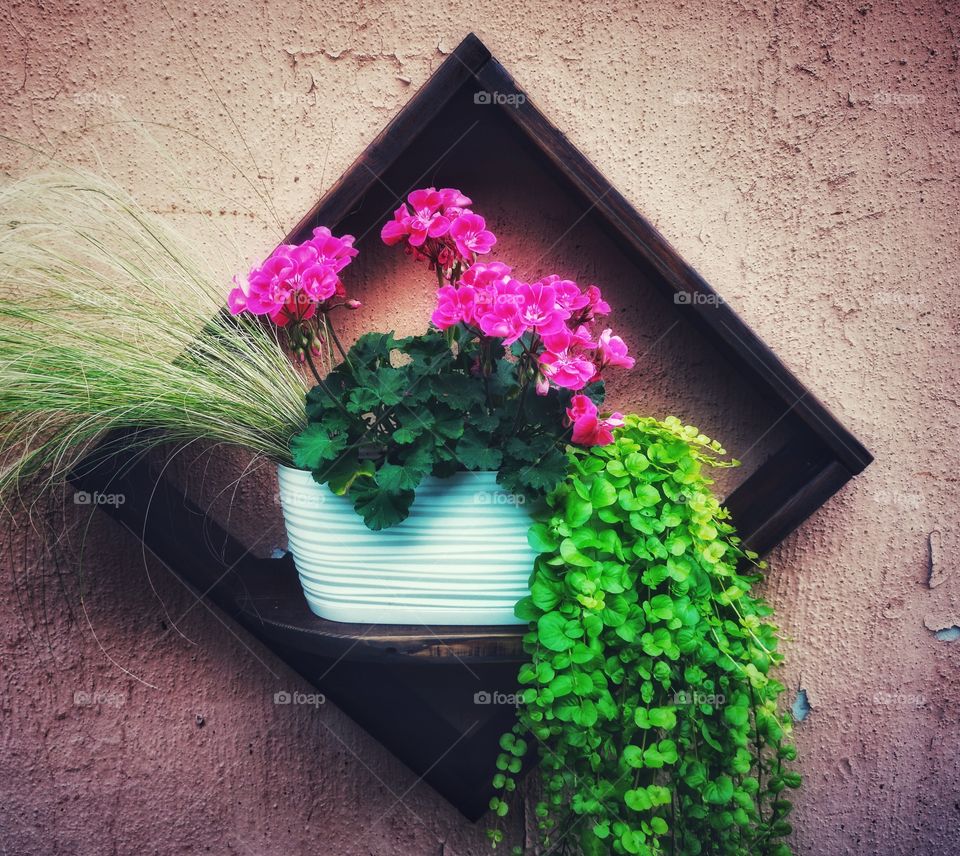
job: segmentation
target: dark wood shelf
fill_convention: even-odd
[[[517,663],[523,660],[521,637],[527,626],[451,626],[350,624],[330,621],[317,616],[309,610],[299,584],[292,558],[288,555],[281,559],[249,562],[235,574],[231,584],[236,616],[247,627],[257,627],[259,635],[316,655],[372,661],[412,659],[417,662],[446,664],[452,661],[467,663],[490,662]]]

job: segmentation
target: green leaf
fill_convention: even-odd
[[[551,491],[562,481],[567,471],[567,458],[556,449],[551,449],[531,466],[522,468],[518,475],[521,484],[536,491]]]
[[[560,594],[552,587],[541,579],[536,579],[531,586],[531,597],[535,605],[540,609],[547,612],[554,608],[561,600]]]
[[[579,567],[591,567],[596,563],[591,559],[583,554],[577,549],[573,540],[567,538],[562,541],[560,545],[560,553],[565,563]]]
[[[469,470],[477,470],[490,471],[499,469],[504,454],[498,449],[491,448],[486,438],[474,429],[468,427],[455,447],[455,453],[462,464]]]
[[[590,498],[593,508],[602,508],[614,504],[617,500],[618,493],[616,488],[608,481],[597,476],[590,487]]]
[[[631,476],[637,476],[648,468],[650,464],[648,459],[642,454],[637,451],[628,455],[623,462],[623,467]]]
[[[590,519],[593,513],[593,507],[590,501],[582,498],[575,492],[571,491],[567,496],[565,508],[564,519],[567,524],[573,528],[577,528],[583,525]]]
[[[652,806],[652,802],[647,792],[646,788],[638,788],[626,791],[624,795],[624,800],[627,806],[635,811],[641,812],[649,810]]]
[[[406,519],[415,495],[413,490],[390,491],[382,489],[365,487],[357,493],[354,504],[356,511],[362,516],[367,527],[373,530],[380,530],[394,525]]]
[[[702,791],[702,796],[705,802],[716,805],[725,805],[731,801],[734,791],[734,787],[731,779],[727,775],[722,775],[717,778],[707,783]]]
[[[746,705],[741,706],[735,705],[727,705],[724,709],[724,719],[736,728],[741,728],[747,724],[749,720],[749,711]]]
[[[347,446],[347,435],[341,432],[332,437],[323,424],[315,423],[309,423],[305,429],[292,437],[290,445],[294,463],[299,468],[314,471],[320,469],[325,462],[334,461]]]
[[[537,632],[540,643],[550,650],[560,652],[568,650],[573,646],[574,641],[564,633],[567,620],[561,613],[552,612],[541,616],[537,623]]]
[[[415,489],[419,484],[425,474],[422,469],[388,463],[384,463],[377,472],[377,482],[384,491],[395,492]]]
[[[557,538],[546,524],[540,523],[534,523],[528,531],[527,536],[528,543],[532,549],[540,553],[555,551],[559,543]]]
[[[655,727],[667,730],[673,729],[677,723],[675,711],[670,708],[660,707],[650,709],[649,714],[649,721]]]
[[[636,492],[636,498],[641,508],[645,508],[652,507],[659,504],[662,498],[657,488],[650,484],[644,484],[639,487]]]
[[[464,433],[465,425],[463,416],[441,406],[441,407],[434,412],[434,422],[432,430],[437,435],[442,438],[451,439],[459,439]]]
[[[655,834],[662,835],[667,832],[669,828],[667,823],[664,818],[657,816],[650,819],[650,824],[651,828]]]
[[[343,456],[339,461],[332,464],[325,474],[329,488],[335,495],[342,496],[346,494],[357,479],[371,479],[375,474],[376,470],[372,461],[359,462],[351,456]]]

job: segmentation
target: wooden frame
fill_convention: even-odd
[[[514,688],[522,628],[382,627],[337,624],[314,617],[305,606],[290,559],[256,560],[167,482],[155,483],[146,464],[135,454],[121,454],[78,471],[75,480],[87,490],[123,490],[128,502],[109,510],[182,580],[220,608],[334,700],[472,819],[484,813],[497,738],[513,722],[513,710],[490,706],[469,711],[469,694]],[[479,40],[470,34],[315,207],[292,230],[286,241],[299,242],[317,225],[360,234],[375,229],[400,201],[381,178],[409,158],[412,146],[451,103],[459,103],[463,121],[449,129],[451,136],[471,130],[470,101],[489,119],[508,123],[569,193],[577,198],[650,283],[672,300],[675,294],[699,295],[675,306],[763,396],[778,403],[779,419],[788,423],[791,437],[728,497],[727,502],[745,544],[762,554],[778,543],[873,459],[868,451],[792,373],[649,223],[545,117]],[[465,712],[478,718],[467,728]],[[405,694],[405,704],[396,704],[397,694]]]

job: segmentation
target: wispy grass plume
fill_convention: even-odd
[[[161,429],[136,435],[139,445],[210,440],[237,445],[279,461],[288,461],[288,438],[302,427],[305,385],[272,332],[249,319],[229,317],[222,309],[228,285],[208,269],[185,239],[113,184],[83,172],[63,170],[0,185],[0,496],[37,474],[52,480],[63,478],[106,432],[118,429]]]

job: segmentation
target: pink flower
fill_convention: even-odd
[[[326,227],[318,227],[310,239],[298,245],[283,244],[277,247],[261,266],[250,271],[245,280],[234,278],[234,286],[227,299],[229,309],[234,315],[245,311],[255,315],[267,315],[282,327],[294,320],[306,320],[314,315],[319,304],[346,292],[337,274],[357,255],[352,236],[334,237]]]
[[[300,287],[305,295],[312,301],[322,302],[336,295],[336,289],[338,278],[333,269],[323,264],[315,263],[304,269],[300,276]]]
[[[309,300],[300,292],[291,292],[286,301],[279,307],[267,314],[277,326],[283,327],[292,321],[305,320],[312,318],[316,311],[316,303]]]
[[[557,353],[546,351],[540,355],[539,360],[544,375],[556,386],[574,390],[582,389],[596,375],[596,368],[594,364],[582,356],[573,355],[566,351]]]
[[[332,269],[334,273],[338,273],[349,264],[359,251],[353,247],[354,239],[353,235],[345,235],[339,238],[332,235],[328,228],[322,226],[313,230],[313,238],[305,242],[316,249],[316,263],[326,266]]]
[[[598,411],[596,406],[592,400],[587,396],[582,394],[577,394],[571,397],[570,405],[566,411],[568,418],[574,423],[580,419],[587,416],[596,416]]]
[[[585,294],[588,298],[591,315],[606,315],[610,313],[610,305],[603,299],[599,288],[593,284],[587,287]]]
[[[443,330],[456,325],[462,321],[469,323],[473,320],[476,292],[472,286],[462,286],[458,288],[451,286],[444,286],[437,291],[437,305],[431,317],[432,321],[437,328]]]
[[[549,335],[565,329],[564,321],[569,317],[569,312],[557,306],[556,294],[553,286],[536,283],[532,285],[519,282],[516,292],[519,302],[519,311],[525,325],[543,336]]]
[[[504,284],[508,282],[512,271],[511,267],[501,262],[495,261],[491,262],[477,262],[469,266],[459,279],[462,284],[474,286],[480,288],[495,284]]]
[[[615,412],[605,419],[600,418],[595,404],[586,395],[574,395],[571,400],[571,405],[567,410],[567,415],[573,425],[572,442],[583,446],[597,446],[610,444],[613,440],[612,429],[624,426],[624,418],[619,412]]]
[[[393,220],[388,221],[381,229],[381,238],[384,243],[392,246],[406,239],[410,234],[410,228],[411,214],[406,204],[402,204],[399,208],[395,210]]]
[[[497,299],[494,305],[479,317],[479,325],[484,334],[503,339],[503,344],[509,346],[519,339],[525,332],[526,328],[515,303]]]
[[[454,241],[458,252],[465,261],[472,261],[474,254],[487,254],[496,242],[494,234],[485,228],[485,219],[479,215],[472,213],[461,213],[449,227],[450,234]]]
[[[227,300],[229,310],[232,315],[237,315],[247,309],[247,297],[249,290],[249,283],[245,278],[242,282],[237,275],[233,277],[234,288],[229,292]]]
[[[597,343],[597,347],[600,358],[600,367],[613,366],[618,366],[629,369],[633,368],[635,364],[635,359],[629,356],[627,347],[621,337],[612,335],[612,330],[608,328],[601,333]]]
[[[413,209],[413,213],[409,220],[409,228],[410,232],[409,243],[415,247],[422,246],[428,237],[435,238],[443,236],[450,228],[450,220],[442,214],[443,196],[433,188],[414,190],[408,197],[408,201]]]
[[[543,340],[546,350],[557,353],[573,349],[596,349],[597,343],[592,339],[592,335],[586,326],[581,324],[575,330],[565,327],[555,333],[544,335]]]
[[[472,200],[468,197],[462,194],[458,189],[450,188],[441,188],[438,192],[446,214],[450,213],[447,209],[453,208],[461,210],[466,208],[472,204]]]
[[[558,306],[572,315],[589,304],[589,297],[581,291],[574,281],[561,279],[554,274],[543,278],[540,282],[546,285],[552,285],[555,291]]]

